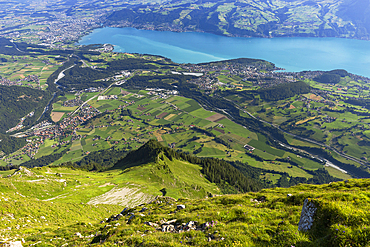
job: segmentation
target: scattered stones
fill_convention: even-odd
[[[177,210],[180,210],[185,209],[185,205],[177,205]]]
[[[174,220],[166,221],[161,220],[161,224],[166,225],[172,224],[176,222],[178,220],[176,219],[172,219]]]
[[[187,231],[192,230],[196,230],[197,227],[196,224],[198,222],[194,221],[189,221],[185,226],[185,230]]]
[[[80,238],[82,238],[83,237],[81,233],[78,232],[74,234],[76,235],[76,236]]]
[[[294,195],[290,194],[287,194],[287,197],[292,197]]]
[[[174,225],[170,225],[172,224],[168,225],[162,225],[162,232],[174,232],[175,229]]]
[[[317,210],[317,208],[313,202],[309,199],[305,199],[302,209],[300,220],[298,226],[298,230],[306,232],[306,231],[310,230],[313,224],[314,218],[314,216]]]
[[[196,221],[190,221],[187,223],[176,223],[178,219],[174,219],[169,221],[163,220],[161,220],[160,225],[156,224],[158,223],[148,222],[143,223],[149,226],[154,227],[159,231],[166,232],[179,233],[187,231],[195,230],[200,231],[206,231],[210,227],[212,226],[211,222],[206,222],[202,224],[198,224],[198,222]]]

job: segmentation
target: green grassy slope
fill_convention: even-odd
[[[23,170],[10,178],[0,178],[0,211],[2,220],[0,222],[0,240],[7,238],[9,242],[24,239],[24,246],[60,246],[65,245],[84,246],[88,244],[106,246],[263,246],[367,246],[370,239],[370,217],[368,205],[370,200],[369,193],[370,180],[362,179],[337,182],[325,185],[300,185],[289,188],[266,189],[259,192],[235,195],[226,195],[203,199],[175,199],[168,197],[158,197],[152,203],[131,208],[117,221],[107,220],[120,213],[124,207],[115,205],[94,205],[82,203],[93,189],[88,186],[89,181],[96,188],[105,188],[116,182],[118,174],[113,172],[100,174],[74,170],[67,168],[35,168],[28,171]],[[307,232],[298,232],[298,224],[303,202],[307,197],[318,207],[313,228]],[[71,187],[71,178],[80,183],[74,187],[76,191],[75,197],[64,200],[62,196],[53,200],[43,202],[41,194],[55,197],[57,186],[52,187],[53,179],[67,179],[67,186],[60,185],[66,192]],[[162,232],[161,226],[164,222],[176,219],[174,225],[185,224],[194,220],[199,229],[180,232]],[[36,189],[37,180],[43,179],[41,175],[51,183]],[[148,226],[143,222],[154,222],[159,226]],[[184,205],[186,209],[176,210],[177,205]],[[200,230],[200,225],[207,222],[208,226]],[[132,214],[136,215],[132,220],[128,221]],[[178,170],[173,174],[186,172]],[[293,194],[289,198],[286,194]]]

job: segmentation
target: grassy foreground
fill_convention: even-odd
[[[41,169],[31,169],[36,173],[28,175],[24,172],[10,178],[1,178],[0,195],[0,240],[14,241],[24,239],[23,246],[83,246],[91,244],[105,246],[231,246],[370,246],[370,212],[369,208],[370,196],[370,180],[364,179],[351,180],[322,185],[300,185],[289,188],[266,189],[256,193],[218,196],[204,199],[173,199],[169,197],[159,197],[152,203],[134,207],[125,212],[121,218],[116,221],[107,220],[110,216],[119,214],[125,206],[102,204],[93,205],[85,203],[92,193],[99,194],[88,186],[88,181],[93,181],[97,190],[102,190],[101,184],[109,182],[109,177],[99,180],[100,174],[77,171],[65,168],[43,168]],[[307,197],[318,207],[313,228],[307,233],[297,231],[303,202]],[[176,219],[174,226],[192,221],[198,226],[208,222],[202,229],[179,232],[162,232],[161,225],[165,222]],[[62,195],[55,199],[58,188],[69,190],[71,181],[67,176],[74,176],[77,184],[73,186],[76,191],[76,197],[69,196],[64,203]],[[25,182],[43,171],[44,178],[51,184],[36,189],[37,182]],[[63,172],[63,179],[67,179],[67,186],[53,178],[56,171]],[[49,201],[40,199],[41,191],[45,194],[49,193],[54,199]],[[176,210],[177,205],[184,205],[186,209]],[[149,226],[143,222],[155,223],[159,226]],[[113,182],[113,174],[109,174]],[[132,214],[136,215],[129,221]],[[20,180],[24,180],[22,187]],[[16,188],[23,188],[21,192]]]

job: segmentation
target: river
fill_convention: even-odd
[[[90,34],[82,38],[79,43],[84,45],[91,44],[102,44],[107,43],[115,45],[115,51],[120,52],[151,54],[165,56],[178,63],[198,63],[243,57],[263,59],[274,63],[279,67],[283,68],[287,71],[320,70],[343,69],[355,74],[370,77],[370,41],[336,38],[273,38],[269,39],[263,38],[251,38],[229,37],[220,36],[206,33],[186,32],[182,33],[154,31],[148,30],[140,30],[132,28],[101,28],[95,30]]]

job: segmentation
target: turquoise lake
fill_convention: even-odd
[[[115,45],[115,51],[120,52],[137,53],[159,55],[169,58],[173,61],[179,63],[197,63],[244,57],[263,59],[276,64],[276,66],[283,68],[287,71],[321,70],[344,69],[352,73],[365,76],[370,77],[370,41],[335,38],[249,38],[227,37],[204,33],[187,32],[181,33],[144,30],[140,30],[132,28],[101,28],[95,30],[90,34],[82,38],[79,43],[83,45],[92,44],[102,44],[107,43]]]

